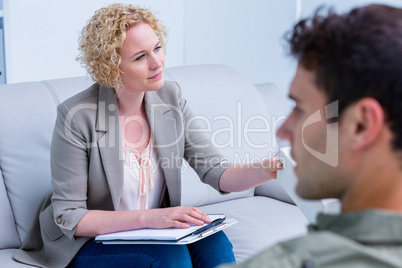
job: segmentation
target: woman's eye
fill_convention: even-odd
[[[155,51],[159,51],[162,47],[161,46],[157,46],[154,50]]]
[[[144,58],[145,56],[146,55],[142,55],[138,57],[134,60],[137,61],[138,61]]]

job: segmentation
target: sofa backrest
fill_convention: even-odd
[[[0,86],[0,159],[0,218],[0,247],[17,247],[25,238],[31,226],[40,203],[47,194],[51,192],[49,156],[50,143],[56,116],[56,108],[59,103],[90,86],[94,82],[84,77],[5,85]],[[220,65],[202,65],[170,68],[166,69],[166,80],[173,80],[179,83],[186,98],[195,115],[199,116],[206,129],[210,126],[210,131],[205,132],[231,161],[249,162],[267,156],[272,149],[272,139],[276,136],[271,131],[268,109],[257,88],[241,74],[228,67]],[[254,195],[254,189],[239,193],[232,193],[228,195],[221,195],[210,187],[201,183],[193,170],[186,165],[183,169],[182,205],[202,205]],[[269,189],[275,189],[276,198],[281,199],[286,194],[276,181],[271,181]],[[250,132],[244,132],[246,128]]]
[[[191,109],[195,115],[200,117],[200,125],[205,129],[205,133],[224,155],[233,162],[242,163],[253,162],[272,155],[272,153],[277,151],[276,144],[276,124],[281,122],[273,122],[281,113],[284,119],[287,108],[279,109],[275,108],[285,105],[277,87],[266,88],[262,86],[260,90],[266,90],[267,100],[262,95],[258,88],[240,73],[235,70],[222,65],[197,65],[195,66],[184,66],[169,68],[166,73],[166,79],[178,81],[183,93],[184,98],[186,98]],[[226,195],[221,195],[211,187],[201,183],[193,170],[188,168],[182,171],[182,201],[183,205],[199,206],[237,198],[254,196],[254,189],[238,193],[233,193]],[[277,181],[270,181],[261,189],[260,193],[269,190],[273,197],[288,202],[293,202]],[[272,110],[267,105],[274,104]],[[199,194],[204,192],[208,194]]]
[[[289,111],[289,106],[285,102],[282,97],[279,90],[275,84],[267,82],[269,83],[257,84],[256,87],[261,95],[268,109],[267,117],[271,120],[269,121],[275,125],[273,131],[276,132],[279,126],[283,123],[286,118]],[[293,200],[288,193],[293,193],[295,189],[291,188],[285,188],[282,183],[278,180],[279,181],[269,181],[257,187],[256,186],[255,195],[268,196],[288,203],[295,204]],[[288,141],[276,138],[277,145],[272,149],[275,149],[279,157],[279,148],[288,147],[291,145]],[[284,159],[281,159],[283,163]],[[277,177],[279,178],[279,172]]]

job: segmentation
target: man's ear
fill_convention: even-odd
[[[352,125],[350,129],[351,131],[352,142],[351,146],[355,149],[361,149],[366,147],[372,144],[379,136],[385,124],[384,119],[384,111],[382,107],[377,100],[367,97],[360,100],[351,107],[353,117],[351,121]]]

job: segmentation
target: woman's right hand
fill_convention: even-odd
[[[210,220],[206,213],[195,207],[183,207],[179,206],[175,207],[156,209],[145,210],[141,218],[143,222],[145,228],[155,228],[160,229],[177,227],[175,228],[186,228],[190,227],[190,224],[201,225],[205,223],[209,223]]]

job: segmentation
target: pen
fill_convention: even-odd
[[[225,219],[226,218],[220,218],[218,219],[217,219],[213,221],[207,225],[195,231],[193,234],[200,234],[210,229],[211,229],[216,226],[220,225]]]
[[[213,233],[221,230],[225,228],[227,224],[225,223],[213,229],[206,232],[200,234],[201,237],[205,237]]]

